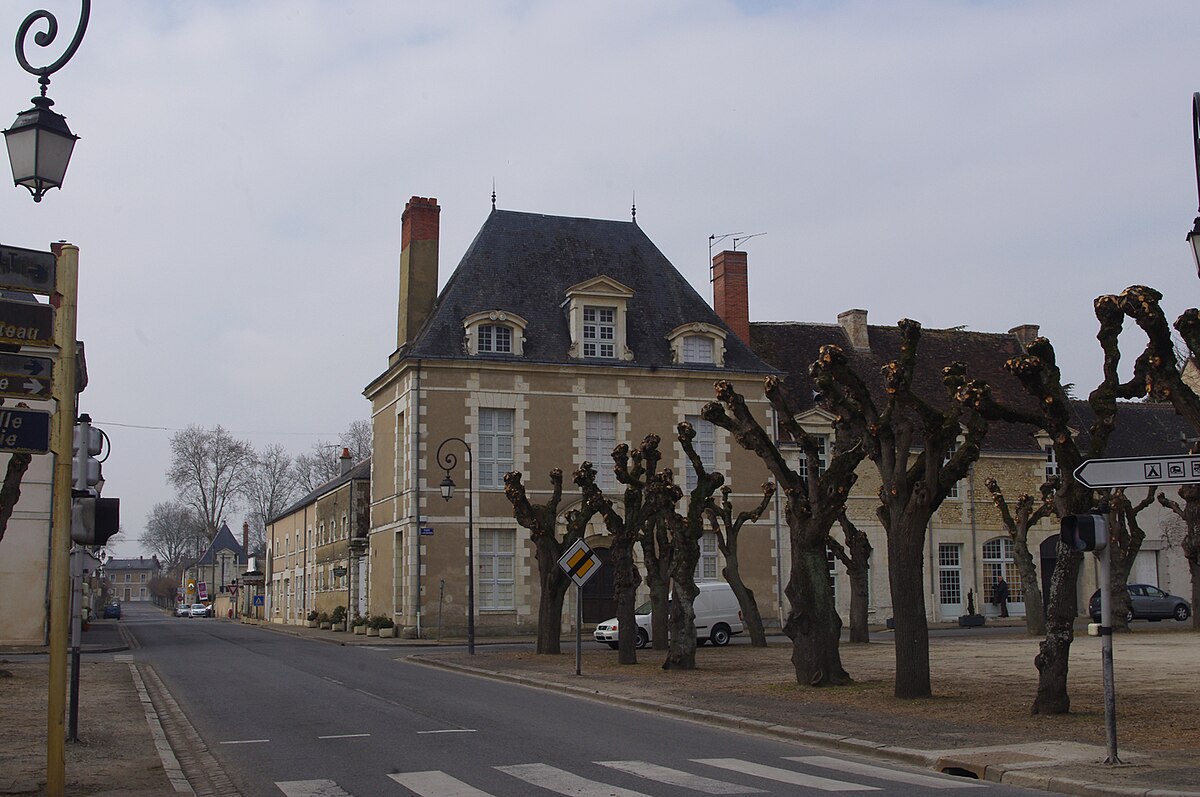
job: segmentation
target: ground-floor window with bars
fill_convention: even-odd
[[[939,544],[938,553],[938,567],[939,603],[946,606],[962,605],[961,551],[963,547],[959,544]]]

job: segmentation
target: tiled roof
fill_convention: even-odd
[[[319,486],[283,510],[273,517],[267,519],[267,524],[269,525],[295,512],[305,506],[313,503],[322,496],[353,480],[369,480],[371,461],[367,459],[352,467],[346,472]]]
[[[160,567],[159,563],[156,558],[140,558],[133,558],[121,559],[113,558],[108,560],[104,566],[107,571],[121,570],[142,570],[146,569],[158,571]]]
[[[667,334],[686,322],[705,322],[728,330],[726,324],[635,223],[492,210],[437,300],[434,311],[411,344],[401,353],[404,358],[465,359],[463,319],[479,311],[498,310],[515,313],[528,321],[523,357],[481,354],[471,358],[559,364],[580,363],[568,356],[570,333],[565,303],[567,288],[604,274],[634,291],[628,302],[627,342],[634,355],[634,361],[603,361],[603,367],[646,367],[706,370],[705,365],[673,365]],[[726,339],[725,370],[767,372],[771,369],[732,333]]]
[[[1145,402],[1118,402],[1116,424],[1102,457],[1137,457],[1187,453],[1199,433],[1168,404]],[[1086,454],[1089,441],[1088,430],[1095,417],[1088,402],[1072,401],[1072,428],[1076,430],[1080,449]]]
[[[232,551],[235,555],[235,560],[239,562],[246,562],[246,555],[242,546],[236,539],[226,524],[223,523],[205,551],[196,564],[201,565],[214,564],[217,553],[224,550]]]

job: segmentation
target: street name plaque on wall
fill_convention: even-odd
[[[49,294],[53,293],[56,277],[56,256],[51,252],[32,250],[0,244],[0,288],[29,291],[34,293]]]
[[[43,410],[5,408],[0,408],[0,452],[14,452],[43,454],[49,452],[51,413]]]
[[[47,346],[54,345],[54,308],[48,304],[0,299],[0,342],[19,345],[36,345]]]

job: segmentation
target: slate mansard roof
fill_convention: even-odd
[[[201,566],[215,564],[218,552],[227,550],[233,553],[236,561],[242,563],[246,562],[246,554],[242,546],[236,539],[224,521],[207,548],[196,564]]]
[[[468,359],[464,346],[464,318],[489,309],[514,313],[526,319],[524,357],[478,354],[469,359],[558,364],[597,365],[607,368],[667,368],[768,373],[773,370],[730,331],[725,340],[725,367],[673,363],[667,334],[687,322],[703,322],[728,330],[727,325],[634,222],[551,216],[493,209],[438,298],[434,310],[414,340],[402,353],[403,358]],[[628,302],[627,342],[635,357],[632,361],[569,358],[570,336],[566,289],[603,274],[634,291]]]

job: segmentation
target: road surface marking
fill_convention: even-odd
[[[720,781],[647,762],[646,761],[599,761],[594,763],[654,781],[687,789],[691,791],[707,794],[741,794],[762,793],[762,789]]]
[[[357,738],[370,737],[371,733],[355,733],[353,734],[327,735],[316,737],[321,740],[334,739]]]
[[[254,744],[261,743],[269,743],[270,739],[249,739],[247,740],[233,740],[221,741],[220,744],[227,745]]]
[[[131,654],[115,654],[113,657],[113,661],[116,662],[126,663],[134,661],[134,656]]]
[[[321,676],[324,680],[340,685],[345,685],[342,681],[326,676]]]
[[[955,778],[951,776],[938,776],[906,772],[827,756],[804,756],[802,757],[786,757],[786,759],[814,766],[836,770],[844,773],[877,778],[890,781],[923,786],[929,788],[940,789],[982,786],[986,784],[964,778]]]
[[[276,782],[276,786],[288,797],[352,797],[349,793],[343,790],[333,780],[309,780],[305,781]]]
[[[491,797],[487,793],[479,790],[440,771],[422,771],[424,772],[392,773],[387,776],[421,797]]]
[[[444,729],[442,730],[435,730],[417,731],[416,733],[420,735],[423,734],[435,734],[458,733],[471,733],[478,732],[474,729]]]
[[[510,766],[496,767],[496,769],[538,787],[572,797],[649,797],[642,793],[587,779],[569,772],[544,764],[527,764]]]
[[[733,759],[691,759],[695,762],[793,785],[797,785],[827,791],[868,791],[879,790],[878,788],[844,781],[835,780],[784,769]]]

